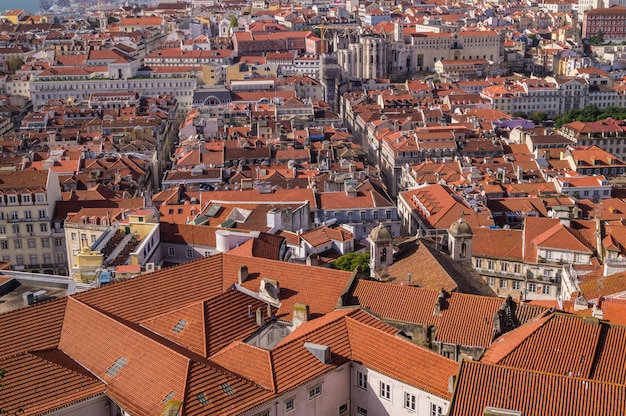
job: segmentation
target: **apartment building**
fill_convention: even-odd
[[[0,251],[3,261],[10,261],[14,270],[55,274],[67,274],[67,267],[63,231],[53,226],[52,219],[54,218],[55,202],[61,200],[61,192],[57,174],[52,169],[45,171],[30,171],[0,172]]]
[[[39,108],[49,100],[88,100],[93,94],[119,92],[136,92],[145,97],[157,97],[164,94],[172,95],[178,102],[178,116],[183,117],[190,108],[193,101],[193,94],[197,84],[197,78],[188,71],[180,71],[175,68],[161,67],[148,70],[140,70],[141,61],[137,60],[129,62],[109,64],[106,71],[100,72],[90,72],[83,68],[73,67],[54,67],[40,72],[32,77],[29,84],[31,100],[35,109]]]
[[[616,5],[608,8],[601,8],[585,11],[583,16],[582,29],[582,38],[589,38],[601,32],[603,40],[622,40],[626,39],[626,6],[620,5]]]

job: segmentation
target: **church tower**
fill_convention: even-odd
[[[453,260],[464,262],[471,262],[473,233],[471,228],[463,218],[460,218],[451,225],[448,231],[449,236],[448,241],[449,251]]]
[[[388,230],[383,224],[379,224],[377,227],[373,228],[368,237],[368,240],[370,244],[370,277],[376,277],[378,272],[387,268],[393,263],[393,239],[390,232]]]

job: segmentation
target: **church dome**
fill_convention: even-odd
[[[392,241],[392,237],[388,229],[380,223],[377,227],[373,228],[369,235],[370,240],[375,243],[386,243]]]
[[[465,238],[469,238],[473,237],[473,233],[471,228],[463,218],[459,218],[458,220],[451,225],[448,231],[450,236],[457,238],[458,237]]]

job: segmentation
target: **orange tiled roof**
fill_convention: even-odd
[[[546,414],[553,415],[588,415],[613,414],[616,409],[626,409],[626,386],[604,383],[558,374],[551,374],[497,366],[487,365],[483,363],[465,361],[461,365],[457,383],[458,387],[453,398],[448,415],[453,416],[483,416],[487,407],[518,411],[524,415]]]
[[[433,314],[439,291],[408,286],[396,285],[378,282],[359,280],[353,294],[354,298],[362,307],[367,309],[384,319],[437,327],[435,341],[445,343],[486,348],[490,345],[493,339],[493,317],[504,302],[501,298],[471,295],[453,292],[448,299],[448,306],[441,311],[441,317]],[[544,312],[545,308],[519,304],[517,311],[518,319],[522,323]],[[413,305],[409,309],[404,305]]]
[[[531,322],[503,335],[494,341],[483,357],[482,362],[541,372],[622,384],[626,384],[626,362],[618,357],[622,356],[626,338],[626,328],[602,323],[594,318],[555,313]]]

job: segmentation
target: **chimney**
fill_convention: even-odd
[[[448,391],[449,393],[453,393],[456,380],[456,376],[455,375],[451,375],[448,380]]]
[[[439,293],[435,304],[434,309],[433,315],[436,316],[441,316],[441,312],[446,309],[447,305],[447,301],[446,298],[450,295],[442,288]]]
[[[248,276],[248,270],[247,266],[241,266],[238,271],[238,284],[240,285],[247,280]]]
[[[293,330],[299,326],[310,319],[310,313],[309,306],[305,304],[300,303],[296,303],[293,308],[292,323]]]
[[[256,311],[256,322],[259,327],[263,326],[264,324],[264,311],[262,307],[258,307]]]

